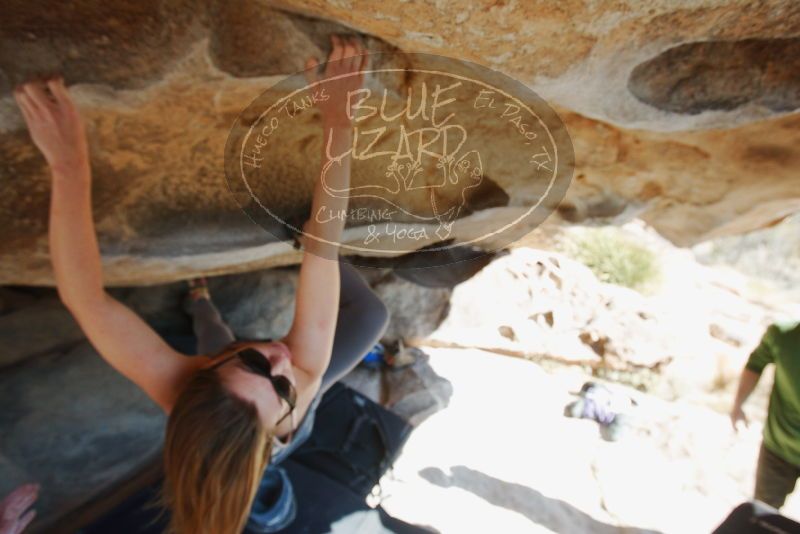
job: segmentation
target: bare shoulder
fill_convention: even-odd
[[[309,401],[315,396],[320,387],[324,370],[317,372],[317,369],[311,371],[298,363],[298,351],[305,350],[305,345],[293,343],[292,336],[288,335],[278,341],[286,346],[289,350],[292,369],[293,374],[298,397],[298,406],[307,396]]]
[[[295,379],[295,386],[297,390],[297,401],[293,419],[299,426],[304,419],[321,386],[321,377],[316,377],[301,369],[293,366],[293,371]],[[288,428],[280,430],[286,433],[297,430],[297,428],[291,428],[290,423]]]

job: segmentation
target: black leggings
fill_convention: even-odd
[[[329,387],[351,371],[380,339],[388,326],[389,318],[388,309],[359,274],[350,264],[339,261],[341,287],[339,307],[331,360],[322,380],[321,391],[326,391]],[[193,327],[197,340],[198,353],[209,355],[217,353],[236,340],[234,334],[224,322],[214,304],[206,299],[199,299],[188,304],[187,310],[192,317]]]

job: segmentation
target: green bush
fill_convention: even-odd
[[[621,235],[619,231],[613,228],[603,228],[601,229],[587,229],[584,235],[575,241],[570,248],[569,253],[577,260],[589,267],[599,279],[605,282],[624,286],[641,291],[658,277],[659,270],[656,256],[648,249]]]

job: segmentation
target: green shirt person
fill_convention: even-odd
[[[751,354],[742,372],[736,397],[730,416],[735,429],[738,421],[747,422],[741,406],[754,389],[764,368],[772,362],[775,366],[775,377],[757,466],[755,498],[777,509],[784,505],[787,495],[791,493],[800,474],[800,321],[770,325],[758,346]]]

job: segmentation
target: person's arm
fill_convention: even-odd
[[[46,85],[34,82],[26,84],[16,90],[15,95],[34,142],[45,156],[52,173],[52,186],[49,229],[50,252],[59,296],[78,322],[90,341],[109,364],[140,387],[165,410],[169,411],[183,383],[196,365],[188,358],[171,349],[145,322],[128,308],[110,296],[103,287],[101,260],[92,218],[91,199],[91,175],[86,138],[81,118],[61,79],[47,81]]]
[[[29,508],[37,501],[39,489],[39,484],[27,484],[19,487],[13,491],[0,502],[0,534],[21,534],[36,516],[35,510]]]
[[[293,365],[306,372],[314,379],[321,378],[328,366],[332,350],[339,304],[340,288],[338,249],[345,222],[338,218],[322,223],[314,216],[322,208],[337,213],[347,209],[348,196],[332,196],[326,191],[323,181],[332,190],[345,191],[349,188],[351,161],[349,150],[352,146],[353,131],[351,121],[345,112],[348,93],[361,87],[367,58],[363,49],[358,43],[332,36],[332,48],[323,79],[350,73],[354,75],[322,84],[330,98],[318,104],[321,112],[323,131],[322,168],[314,190],[310,220],[305,225],[302,241],[304,250],[297,286],[293,324],[284,340],[292,353]],[[307,62],[309,83],[318,81],[315,74],[317,63],[312,59]],[[346,155],[326,168],[329,155]]]
[[[758,346],[750,355],[747,362],[741,373],[737,391],[730,414],[730,419],[735,431],[737,428],[737,424],[741,421],[746,427],[748,424],[748,420],[742,408],[744,404],[757,385],[764,368],[770,363],[774,363],[774,355],[771,349],[771,338],[774,333],[774,326],[771,326],[763,336]]]
[[[745,367],[744,367],[741,373],[738,387],[735,399],[731,410],[730,417],[734,430],[737,430],[737,425],[740,421],[746,426],[750,425],[742,408],[743,404],[754,390],[759,380],[761,375]]]

